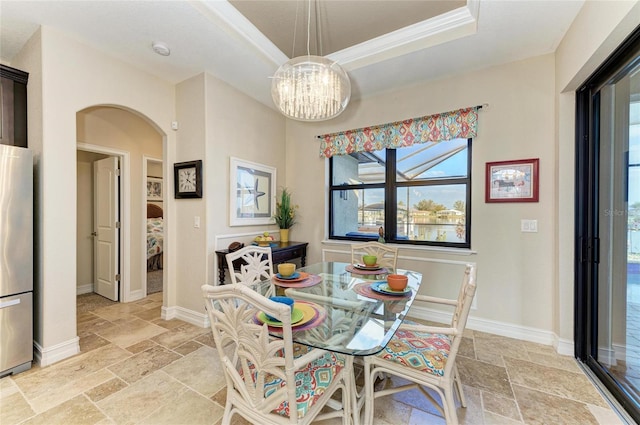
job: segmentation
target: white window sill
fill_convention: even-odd
[[[466,248],[461,248],[439,247],[420,245],[398,244],[388,243],[387,245],[404,250],[412,250],[426,252],[439,253],[451,255],[467,256],[476,255],[478,251]],[[334,240],[325,239],[320,242],[324,245],[348,245],[362,243],[362,241]]]

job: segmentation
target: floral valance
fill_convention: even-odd
[[[346,155],[356,152],[370,152],[390,148],[397,148],[410,146],[417,143],[437,142],[461,138],[471,138],[476,137],[478,116],[478,111],[482,106],[468,108],[390,123],[318,136],[322,141],[319,156],[329,158],[335,155]]]

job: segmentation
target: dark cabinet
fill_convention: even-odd
[[[12,145],[27,148],[27,89],[28,73],[23,71],[0,64],[0,144]]]
[[[304,267],[306,263],[306,252],[308,244],[307,242],[280,242],[278,241],[271,244],[272,258],[272,262],[274,266],[274,272],[277,272],[277,264],[291,261],[295,259],[300,259],[300,266]],[[215,251],[217,256],[218,269],[219,275],[219,283],[224,285],[225,275],[225,269],[228,269],[228,266],[225,255],[229,253],[229,249],[224,249]],[[240,258],[236,261],[234,261],[234,268],[239,269],[242,263]]]

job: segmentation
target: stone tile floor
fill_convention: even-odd
[[[25,424],[70,425],[101,424],[220,424],[225,400],[225,383],[210,331],[178,320],[165,321],[160,318],[163,293],[157,293],[135,303],[104,305],[94,302],[96,308],[85,308],[91,297],[79,298],[78,326],[81,354],[44,368],[36,366],[27,372],[0,379],[0,425]],[[622,424],[620,420],[571,357],[559,356],[551,347],[469,330],[460,351],[459,366],[469,406],[458,410],[460,423],[467,424]],[[444,424],[444,420],[418,390],[414,390],[378,399],[375,410],[375,424]],[[234,417],[233,424],[247,424],[242,418]],[[325,421],[323,425],[336,424],[340,421]]]

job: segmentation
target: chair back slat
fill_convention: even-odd
[[[252,286],[262,281],[272,279],[274,275],[272,257],[272,252],[270,247],[248,246],[237,251],[230,253],[225,256],[229,271],[232,284],[240,283],[246,285]],[[275,289],[272,287],[266,296],[273,295]],[[234,266],[239,262],[241,263],[238,271]]]
[[[372,255],[376,256],[378,265],[396,270],[397,264],[398,249],[378,242],[364,242],[366,243],[352,244],[351,247],[352,258],[351,260],[352,264],[362,263],[362,255]]]
[[[451,327],[457,329],[457,334],[451,338],[451,347],[445,370],[445,376],[455,367],[455,359],[460,345],[462,341],[464,331],[468,318],[471,306],[476,290],[476,268],[475,264],[467,264],[464,273],[463,281],[459,291],[456,307],[452,317]]]
[[[216,346],[225,369],[227,382],[227,392],[232,392],[238,403],[266,415],[285,401],[295,408],[296,400],[295,384],[274,389],[267,386],[275,377],[285,382],[295,382],[290,307],[270,300],[242,284],[231,284],[214,287],[207,285],[203,286],[203,292]],[[281,320],[283,327],[283,338],[270,338],[267,324],[257,325],[253,319],[258,310]],[[277,417],[283,417],[273,413]]]

